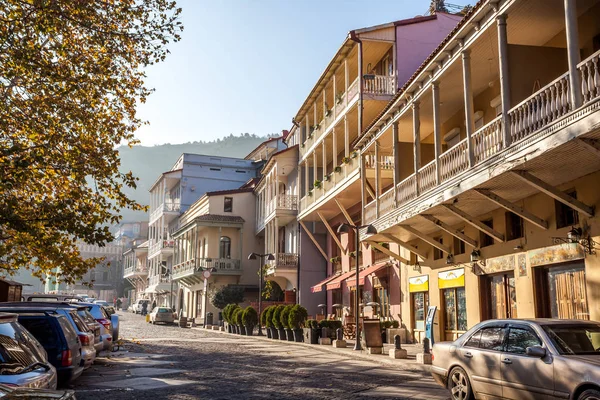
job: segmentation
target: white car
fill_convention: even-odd
[[[150,313],[149,307],[150,309],[150,300],[148,299],[139,299],[134,302],[130,307],[131,307],[131,311],[136,314],[141,314],[142,310],[142,306],[145,302],[146,304],[148,313],[149,311]]]
[[[165,307],[155,307],[149,315],[149,322],[153,324],[160,323],[173,324],[175,320],[175,316],[171,308]]]

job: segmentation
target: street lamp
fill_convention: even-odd
[[[264,259],[266,258],[267,261],[271,261],[275,260],[275,256],[271,253],[263,254],[253,253],[248,256],[248,260],[253,260],[260,259],[261,263],[260,264],[260,269],[259,290],[258,305],[258,309],[259,321],[262,314],[262,287],[263,279]],[[263,336],[260,320],[258,326],[258,336]]]
[[[372,225],[362,225],[358,226],[345,223],[343,223],[338,227],[337,232],[338,234],[343,233],[348,233],[352,228],[355,232],[356,240],[356,259],[356,292],[354,308],[355,310],[355,320],[356,328],[355,343],[354,350],[362,350],[359,332],[360,332],[359,325],[359,300],[358,296],[359,290],[359,259],[360,249],[359,230],[366,227],[366,233],[371,235],[378,234],[377,229]]]

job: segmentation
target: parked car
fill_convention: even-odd
[[[0,384],[23,387],[57,389],[57,371],[48,360],[48,356],[44,348],[37,339],[18,322],[15,314],[0,313]]]
[[[134,312],[136,314],[141,314],[142,310],[142,305],[145,303],[148,308],[150,305],[150,300],[148,299],[139,299],[134,302],[131,307],[132,307],[132,312]]]
[[[117,313],[113,305],[104,300],[96,300],[92,303],[98,304],[104,307],[110,316],[111,315]]]
[[[36,302],[55,302],[76,301],[83,301],[82,297],[75,295],[51,294],[23,294],[22,297],[23,301]]]
[[[91,327],[80,317],[80,312],[87,312],[86,308],[75,303],[49,302],[4,302],[0,304],[0,312],[28,313],[42,311],[52,311],[65,316],[77,334],[81,343],[81,352],[84,363],[84,369],[89,368],[93,363],[96,357],[96,346],[102,346],[100,335],[100,330],[95,326]]]
[[[174,314],[171,308],[163,307],[155,307],[149,315],[149,322],[153,324],[158,323],[172,324],[175,320]]]
[[[77,305],[77,312],[78,314],[86,324],[90,330],[94,333],[94,347],[97,353],[104,349],[104,343],[102,342],[101,331],[101,324],[97,322],[85,306],[81,306]]]
[[[28,399],[43,400],[43,399],[66,400],[76,400],[75,394],[72,390],[60,391],[45,389],[37,389],[17,387],[9,387],[9,386],[0,384],[0,396],[3,400]]]
[[[111,318],[101,305],[93,303],[82,303],[77,304],[84,307],[85,306],[90,313],[93,317],[101,326],[101,338],[103,345],[103,350],[112,351],[113,347],[113,323],[111,322]],[[115,313],[114,317],[119,318]]]
[[[436,381],[450,390],[452,399],[490,398],[521,399],[561,398],[577,400],[600,399],[600,324],[596,322],[573,320],[534,319],[528,320],[510,319],[485,321],[475,326],[454,342],[443,342],[434,344],[432,374]]]
[[[18,322],[24,326],[41,344],[47,353],[48,360],[56,369],[58,376],[58,384],[63,385],[68,383],[80,376],[84,369],[81,348],[81,343],[77,334],[65,316],[52,311],[22,312],[18,311]]]

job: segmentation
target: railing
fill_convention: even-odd
[[[147,266],[141,265],[133,265],[135,266],[131,266],[124,268],[124,274],[123,272],[124,277],[130,276],[136,274],[147,274],[148,270]]]
[[[280,194],[277,199],[277,208],[280,209],[286,210],[297,211],[298,209],[298,196],[296,195],[288,195]]]
[[[366,223],[374,221],[377,217],[376,208],[377,204],[377,200],[373,200],[364,207],[364,216]]]
[[[397,203],[402,204],[416,197],[416,177],[414,173],[396,185],[397,187]]]
[[[279,268],[296,268],[298,265],[298,254],[294,253],[275,253],[275,260],[269,261],[269,263],[272,267]]]
[[[393,156],[386,155],[382,156],[379,156],[379,163],[381,170],[392,170],[394,167],[394,161]],[[365,167],[375,169],[377,161],[375,155],[367,154],[369,155],[365,155]]]
[[[441,155],[439,159],[441,172],[441,180],[445,181],[465,170],[469,167],[468,157],[467,140],[466,138]]]
[[[516,142],[566,114],[571,110],[571,106],[569,96],[569,89],[568,72],[561,76],[535,93],[513,108],[509,112],[512,142]]]
[[[502,134],[502,116],[499,116],[475,132],[472,137],[472,141],[474,145],[474,150],[475,162],[478,163],[492,156],[500,151],[503,145]]]
[[[149,286],[153,286],[157,285],[161,283],[169,283],[170,281],[168,277],[161,275],[155,275],[149,278]]]
[[[380,215],[387,213],[392,210],[395,206],[395,188],[393,187],[381,195],[379,200],[380,202]]]
[[[174,240],[160,240],[156,242],[153,242],[150,244],[148,253],[149,255],[153,255],[159,252],[160,250],[165,249],[170,249],[174,248],[175,242]]]
[[[180,199],[176,199],[174,200],[166,200],[153,211],[150,216],[150,221],[152,222],[159,218],[163,212],[179,212],[181,208]]]
[[[349,86],[347,93],[347,100],[348,102],[358,94],[359,88],[359,82],[357,77]]]
[[[600,96],[600,76],[598,63],[600,63],[600,51],[597,51],[577,66],[581,74],[582,90],[583,99],[586,103]]]
[[[394,95],[396,91],[396,81],[395,76],[372,75],[371,78],[363,78],[363,91],[365,94],[380,95]]]
[[[231,272],[241,272],[241,264],[240,260],[236,259],[212,258],[200,258],[198,259],[192,259],[182,263],[173,266],[173,279],[179,279],[191,275],[198,274],[202,274],[203,271],[209,269],[216,269],[216,273]]]
[[[436,164],[435,159],[426,165],[419,170],[419,188],[421,192],[424,192],[435,187],[437,183],[436,174]]]

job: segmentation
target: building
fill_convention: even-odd
[[[216,317],[219,311],[210,302],[208,298],[210,294],[224,286],[235,286],[243,288],[246,302],[258,299],[259,262],[247,259],[249,253],[261,251],[254,237],[256,216],[254,190],[256,179],[252,179],[238,189],[208,192],[195,202],[179,217],[179,226],[172,234],[175,241],[172,275],[172,282],[180,287],[176,296],[178,307],[186,317],[203,319],[206,312],[212,312]]]
[[[596,185],[600,176],[599,111],[600,1],[499,0],[479,2],[427,58],[354,143],[362,171],[360,189],[362,222],[372,224],[379,233],[372,235],[361,232],[361,242],[390,256],[394,291],[390,290],[391,315],[400,315],[413,340],[422,340],[428,306],[437,306],[433,338],[451,341],[482,320],[491,318],[536,317],[600,319],[600,309],[593,306],[600,296],[600,260],[596,252],[600,222],[594,211],[600,204],[600,192]],[[390,159],[390,168],[381,162],[375,163],[375,173],[368,171],[372,160]]]
[[[172,300],[170,273],[172,267],[175,243],[172,234],[180,228],[179,219],[180,215],[188,210],[190,206],[207,192],[213,191],[237,189],[246,182],[256,176],[256,170],[261,167],[253,160],[192,154],[185,154],[181,156],[170,170],[160,176],[150,189],[151,196],[150,205],[148,255],[148,287],[145,291],[149,297],[160,305],[174,305],[168,303]]]
[[[146,290],[148,286],[148,264],[147,260],[148,246],[148,239],[137,239],[132,242],[130,247],[123,254],[123,278],[129,282],[129,285],[126,290],[126,296],[129,300],[129,303],[133,303],[136,300],[147,297]]]
[[[332,304],[346,305],[349,313],[354,313],[354,298],[357,288],[351,286],[349,278],[356,262],[370,274],[374,274],[372,249],[356,244],[356,235],[349,233],[337,234],[337,228],[342,222],[360,226],[362,215],[362,176],[373,178],[377,172],[391,180],[393,164],[390,156],[370,157],[361,170],[359,153],[351,146],[363,130],[386,106],[411,77],[413,73],[455,26],[462,16],[440,13],[351,31],[329,63],[293,119],[296,128],[290,134],[290,141],[299,145],[300,198],[298,220],[308,239],[302,247],[301,266],[306,248],[315,249],[322,256],[318,263],[311,261],[315,270],[320,271],[322,279],[303,279],[299,286],[312,289],[311,299],[319,299],[318,304],[326,300],[328,314],[334,312]],[[382,298],[380,303],[386,303],[389,296],[384,286],[378,293]],[[380,314],[390,316],[389,307],[381,307]],[[362,287],[358,287],[358,295],[363,300]],[[365,186],[365,190],[373,190],[372,186]],[[364,297],[365,303],[374,299]],[[382,259],[381,268],[386,264]]]

